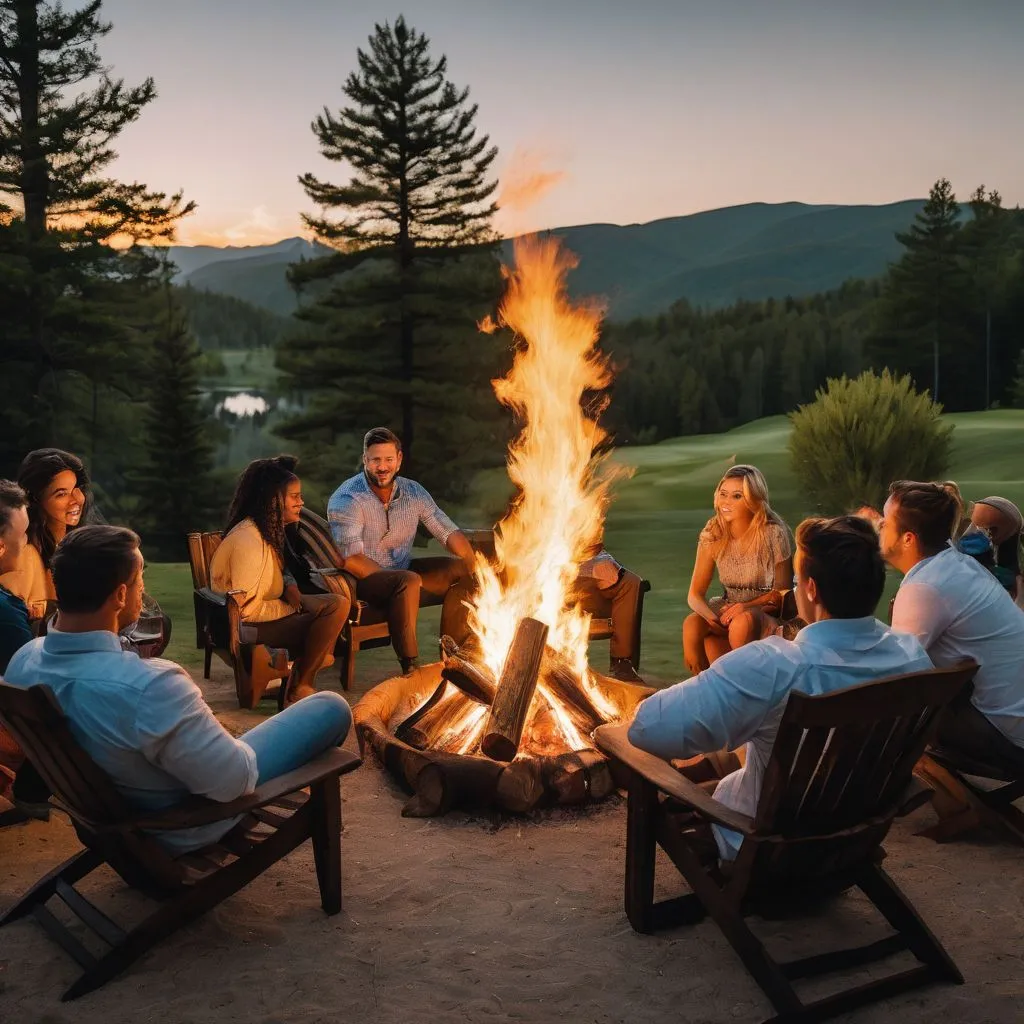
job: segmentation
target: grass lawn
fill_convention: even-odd
[[[712,490],[730,460],[758,465],[767,476],[773,505],[792,527],[813,510],[799,495],[785,449],[790,426],[783,416],[754,422],[724,434],[679,438],[648,447],[620,449],[615,458],[634,469],[633,477],[619,484],[606,524],[606,546],[618,559],[653,583],[645,603],[642,669],[662,681],[683,678],[680,630],[698,533],[710,514]],[[981,413],[955,414],[948,417],[956,426],[950,478],[957,480],[968,500],[998,493],[1024,506],[1024,410],[1000,410]],[[195,651],[190,572],[187,565],[153,565],[147,568],[147,587],[174,620],[174,635],[167,656],[190,668],[201,667],[201,652]],[[430,608],[420,616],[421,648],[426,656],[437,636],[439,610]],[[361,653],[359,665],[368,669],[394,661],[390,650]],[[491,495],[503,487],[499,478],[483,481],[478,491]],[[595,667],[604,667],[608,644],[597,645],[593,656]],[[468,527],[491,525],[467,513],[463,523]],[[891,573],[882,609],[899,583]]]

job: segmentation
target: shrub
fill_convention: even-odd
[[[866,503],[879,509],[887,496],[889,484],[896,479],[934,480],[943,476],[948,468],[954,426],[940,422],[941,406],[931,400],[930,394],[915,392],[909,376],[893,377],[887,369],[879,376],[869,370],[856,378],[828,379],[826,387],[817,391],[815,401],[790,414],[793,427],[788,446],[794,471],[804,493],[824,512],[845,512]]]

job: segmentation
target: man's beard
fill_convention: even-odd
[[[364,469],[364,475],[370,485],[382,488],[387,486],[392,483],[397,474],[397,470],[384,474],[384,479],[379,478],[377,473]]]

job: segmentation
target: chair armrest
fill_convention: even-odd
[[[208,603],[221,607],[225,607],[227,602],[227,595],[222,593],[217,592],[208,587],[203,587],[195,590],[194,593]]]
[[[934,793],[934,789],[913,775],[909,783],[897,800],[896,816],[903,817],[930,801]]]
[[[729,808],[717,801],[703,789],[683,776],[667,762],[634,746],[628,739],[628,725],[603,725],[596,730],[594,737],[599,749],[640,776],[660,791],[685,804],[713,822],[745,835],[754,834],[754,818]]]
[[[312,575],[331,576],[337,576],[342,574],[342,569],[335,567],[327,567],[325,568],[310,568],[308,572]]]
[[[312,785],[332,776],[348,773],[361,765],[361,759],[357,754],[341,748],[334,748],[296,769],[268,781],[249,794],[224,804],[199,795],[190,797],[176,806],[160,812],[142,812],[138,815],[111,825],[98,827],[97,831],[124,831],[138,829],[169,831],[200,826],[232,818],[273,802],[283,796]]]

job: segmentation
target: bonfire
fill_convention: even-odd
[[[597,348],[601,311],[594,305],[571,303],[565,291],[565,277],[576,261],[555,239],[518,239],[497,321],[480,325],[487,331],[501,325],[513,331],[517,347],[511,372],[494,383],[496,397],[513,410],[521,427],[508,452],[507,468],[517,496],[495,531],[494,552],[476,557],[476,592],[470,607],[471,640],[460,649],[448,638],[442,638],[443,660],[406,679],[391,680],[366,694],[355,715],[361,738],[370,741],[393,771],[416,791],[407,813],[436,813],[460,802],[495,802],[511,810],[526,810],[541,803],[597,798],[613,788],[607,766],[588,738],[596,726],[626,716],[648,691],[596,674],[588,665],[589,616],[573,602],[573,591],[580,564],[600,541],[615,469],[602,452],[607,435],[597,420],[612,376],[608,360]]]

